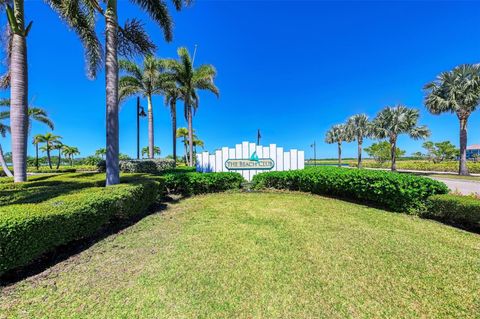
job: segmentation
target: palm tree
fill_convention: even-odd
[[[199,105],[198,90],[206,90],[212,92],[218,97],[219,95],[219,91],[213,81],[216,75],[216,71],[213,65],[209,65],[205,64],[198,67],[199,68],[194,68],[192,60],[187,49],[181,46],[177,51],[180,60],[169,60],[168,66],[173,72],[176,81],[183,94],[185,116],[188,123],[188,128],[189,134],[188,138],[189,144],[189,159],[188,163],[191,167],[193,164],[193,116]]]
[[[371,136],[371,125],[368,116],[365,114],[357,114],[350,117],[347,122],[346,129],[347,133],[352,141],[357,140],[357,146],[358,152],[357,167],[362,169],[362,147],[364,138]]]
[[[56,169],[58,170],[60,166],[61,162],[61,155],[63,152],[64,148],[64,144],[62,142],[58,141],[59,142],[54,143],[51,148],[53,150],[58,150],[58,159]]]
[[[194,139],[193,143],[194,147],[194,155],[198,154],[197,153],[197,147],[202,147],[200,148],[204,149],[205,145],[203,140],[201,140],[195,135],[194,134]]]
[[[400,105],[392,107],[387,107],[380,111],[372,123],[372,135],[377,138],[382,139],[386,138],[389,139],[391,158],[391,170],[396,172],[396,159],[397,139],[400,134],[407,134],[414,139],[424,139],[430,135],[429,129],[425,126],[418,126],[419,111],[415,109],[410,109],[403,105]]]
[[[76,147],[71,146],[63,145],[62,153],[70,160],[70,166],[73,166],[74,164],[73,160],[75,155],[79,155],[80,153],[79,149]]]
[[[119,99],[123,100],[133,95],[141,95],[147,98],[148,110],[148,124],[149,158],[154,158],[154,126],[153,111],[152,96],[158,94],[162,94],[166,88],[172,84],[171,77],[168,73],[165,72],[165,65],[164,60],[155,58],[151,55],[144,57],[143,66],[139,66],[132,62],[127,60],[120,60],[119,65],[120,69],[127,75],[121,77],[119,81]]]
[[[141,151],[142,155],[142,158],[146,156],[149,156],[150,152],[150,148],[148,145],[147,147],[143,147]],[[158,146],[154,146],[153,148],[155,156],[156,155],[160,155],[161,153],[161,151],[159,147]]]
[[[106,148],[100,148],[95,151],[95,156],[102,157],[100,158],[105,159],[106,152],[107,154]]]
[[[39,168],[39,155],[38,157],[39,149],[39,144],[42,143],[42,136],[44,135],[38,134],[34,136],[32,143],[33,144],[35,145],[35,164],[37,171]]]
[[[329,144],[337,143],[338,151],[338,166],[341,167],[342,161],[342,142],[346,142],[350,141],[350,138],[346,130],[346,125],[342,124],[333,125],[331,129],[327,131],[326,135],[325,142]]]
[[[0,4],[5,5],[9,25],[8,54],[8,61],[9,67],[8,74],[5,78],[10,86],[11,108],[11,118],[12,160],[15,174],[14,181],[19,182],[27,181],[26,169],[28,126],[28,108],[27,104],[28,96],[28,77],[27,48],[26,39],[32,26],[32,21],[25,26],[25,19],[24,0],[15,0],[12,7],[9,1],[2,0]],[[89,67],[90,75],[94,76],[102,56],[100,44],[96,38],[90,7],[90,3],[97,3],[93,1],[53,0],[48,0],[47,2],[79,36],[85,48]]]
[[[48,164],[51,170],[52,168],[51,157],[50,152],[52,149],[56,149],[56,145],[61,143],[60,140],[62,137],[51,133],[47,133],[43,135],[38,135],[39,140],[41,143],[45,143],[45,144],[41,149],[47,153]]]
[[[468,171],[466,154],[467,140],[467,125],[469,117],[478,107],[480,99],[480,65],[465,64],[456,67],[452,70],[447,72],[443,72],[433,81],[425,85],[424,89],[426,90],[425,104],[428,111],[433,114],[440,114],[446,112],[455,113],[459,119],[460,129],[460,152],[459,175],[468,175]]]
[[[177,121],[176,108],[176,104],[178,100],[182,99],[183,95],[181,90],[175,84],[166,88],[165,93],[165,104],[169,106],[170,111],[172,120],[172,139],[173,155],[174,165],[176,165],[177,155],[176,145],[177,137]],[[188,131],[187,134],[188,136]]]
[[[185,164],[188,165],[188,150],[187,150],[189,131],[187,128],[182,127],[177,129],[176,136],[178,138],[182,138],[182,141],[184,145],[184,152],[185,160]]]
[[[7,164],[6,163],[1,144],[0,145],[0,163],[5,174],[9,177],[13,177],[13,175],[8,168]],[[10,131],[10,127],[8,125],[0,123],[0,137],[1,135],[4,139],[6,137],[6,133]]]

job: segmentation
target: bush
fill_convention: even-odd
[[[442,221],[448,223],[461,226],[468,229],[480,230],[480,199],[470,196],[449,195],[434,195],[429,198],[429,210],[424,216]]]
[[[413,170],[424,171],[428,171],[451,172],[458,173],[459,162],[455,161],[446,161],[438,163],[435,163],[424,160],[425,161],[413,160],[406,161],[397,161],[397,169]],[[382,163],[378,163],[370,161],[364,161],[363,164],[364,167],[373,168],[384,168],[389,169],[391,164],[388,162]],[[480,162],[473,162],[469,161],[467,164],[470,173],[480,173]],[[350,166],[356,166],[356,161],[355,163],[349,162]]]
[[[165,182],[166,192],[174,194],[191,195],[227,191],[225,190],[239,189],[244,181],[242,174],[230,172],[208,173],[187,172],[187,173],[166,174],[162,176]]]
[[[435,194],[444,194],[448,192],[447,186],[440,182],[430,179],[417,176],[380,171],[364,170],[329,167],[311,167],[303,170],[261,173],[254,176],[252,181],[255,189],[270,188],[309,192],[347,198],[376,204],[395,211],[417,213],[425,209],[427,198]]]
[[[0,207],[0,275],[13,268],[25,265],[34,259],[58,246],[93,235],[103,226],[109,222],[117,219],[130,217],[143,211],[156,202],[163,186],[162,182],[143,179],[137,176],[132,176],[125,178],[132,184],[122,184],[106,188],[94,187],[82,189],[72,193],[55,197],[38,203],[17,204]]]
[[[156,173],[160,173],[166,170],[175,169],[175,162],[170,159],[147,159],[145,160],[121,160],[119,163],[120,171],[127,173],[148,173],[152,174]],[[101,172],[105,172],[106,168],[106,164],[104,159],[97,164],[97,169]]]

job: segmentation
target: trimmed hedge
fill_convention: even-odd
[[[161,182],[143,179],[136,177],[130,177],[131,184],[122,184],[106,188],[95,187],[82,189],[70,194],[55,197],[39,203],[19,204],[0,207],[0,275],[5,272],[16,267],[23,266],[44,253],[52,250],[58,246],[93,235],[106,224],[116,219],[128,218],[143,211],[156,202],[160,191],[164,187]]]
[[[464,196],[447,194],[449,195],[434,195],[429,198],[429,211],[423,215],[426,217],[439,220],[448,223],[460,226],[469,229],[480,230],[480,199],[470,196]]]
[[[301,191],[347,198],[376,204],[395,211],[413,213],[422,212],[426,207],[426,203],[429,196],[437,194],[446,194],[448,190],[447,186],[441,182],[426,178],[417,176],[381,171],[364,170],[330,167],[313,167],[302,170],[263,173],[255,175],[252,181],[255,189],[267,188],[284,189],[295,191]]]
[[[163,177],[165,182],[166,192],[174,194],[181,194],[186,196],[207,193],[219,192],[241,188],[242,183],[245,182],[241,174],[232,172],[206,173],[188,172],[186,173],[166,174],[161,176]]]
[[[130,173],[147,173],[151,174],[160,173],[166,170],[170,170],[175,168],[175,162],[171,159],[146,159],[142,160],[121,160],[119,163],[119,167],[121,172]],[[106,168],[104,159],[98,163],[97,167],[98,171],[104,172]]]

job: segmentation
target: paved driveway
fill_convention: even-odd
[[[480,182],[476,181],[463,180],[444,178],[434,177],[430,177],[430,178],[438,180],[444,182],[452,191],[462,193],[460,194],[469,195],[475,193],[480,195]]]

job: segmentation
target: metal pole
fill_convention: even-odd
[[[141,98],[137,97],[136,117],[137,123],[137,160],[140,159],[140,118],[139,120],[140,114],[140,99]]]

